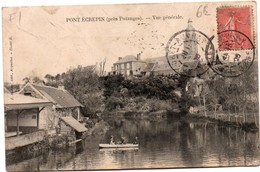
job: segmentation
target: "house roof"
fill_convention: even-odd
[[[67,90],[63,89],[61,89],[53,87],[39,85],[33,84],[31,84],[35,89],[39,91],[42,95],[52,102],[55,103],[57,108],[61,108],[78,107],[83,107],[83,105],[76,100]]]
[[[145,72],[149,72],[153,71],[154,68],[156,64],[154,63],[148,63],[143,71]]]
[[[36,108],[53,105],[54,104],[50,101],[46,99],[40,99],[29,96],[22,95],[17,93],[13,94],[5,93],[4,96],[4,102],[5,110],[12,110],[27,109]]]
[[[67,124],[78,132],[84,132],[88,130],[85,126],[78,122],[77,120],[70,116],[66,116],[68,117],[61,117],[61,121],[62,120]]]
[[[184,61],[182,65],[182,70],[184,71],[197,68],[197,67],[199,63],[199,61],[197,60],[193,60],[189,61]]]
[[[115,64],[119,63],[132,62],[138,61],[139,62],[144,62],[141,60],[137,60],[137,57],[133,55],[128,55],[124,57],[114,63]]]
[[[174,72],[168,63],[167,58],[164,56],[160,56],[162,57],[157,57],[149,59],[151,61],[156,62],[156,64],[153,70],[154,71],[158,71],[156,72],[163,71],[167,71],[165,70],[169,71],[167,70]],[[176,62],[176,66],[172,66],[177,69],[180,67],[177,66],[178,62],[177,64]]]

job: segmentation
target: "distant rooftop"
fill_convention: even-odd
[[[114,64],[118,63],[122,63],[129,62],[137,61],[143,62],[143,61],[139,59],[139,60],[137,59],[139,58],[133,55],[128,55],[124,57],[119,57],[119,60],[114,63]]]
[[[145,72],[149,72],[153,71],[153,70],[156,65],[156,63],[148,63],[143,71]]]
[[[167,58],[165,56],[162,56],[158,57],[150,58],[149,61],[154,62],[156,64],[153,70],[154,71],[159,71],[172,70],[172,69],[168,63]],[[174,69],[178,69],[181,67],[179,67],[177,62],[175,67],[174,65]]]

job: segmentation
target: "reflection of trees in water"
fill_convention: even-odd
[[[84,149],[82,148],[84,147],[82,142],[79,142],[75,144],[76,145],[67,149],[55,151],[48,157],[49,161],[48,166],[47,165],[46,169],[55,169],[59,170],[66,169],[68,165],[70,170],[74,170],[77,169],[76,164],[77,164],[76,162],[78,158],[83,152]]]
[[[116,163],[115,168],[142,167],[148,165],[162,167],[166,164],[170,166],[180,165],[189,167],[193,166],[212,165],[216,166],[250,165],[260,157],[258,147],[258,133],[247,133],[240,129],[221,127],[205,122],[184,122],[179,120],[165,121],[140,120],[134,119],[112,119],[108,122],[111,128],[105,135],[89,136],[83,143],[82,147],[79,146],[78,149],[72,148],[63,151],[49,152],[46,156],[42,156],[28,160],[20,162],[14,165],[9,165],[9,171],[16,169],[28,171],[37,170],[64,169],[93,169],[101,167],[105,168],[104,162],[108,163],[106,158]],[[130,143],[135,138],[133,137],[138,136],[140,141],[140,147],[138,151],[120,151],[100,152],[98,148],[99,143],[108,142],[111,134],[119,139],[122,134],[129,139]]]
[[[180,128],[180,133],[181,135],[179,144],[182,158],[183,162],[186,166],[198,166],[201,164],[205,164],[217,166],[228,166],[245,165],[249,165],[253,163],[252,160],[259,156],[259,150],[257,150],[258,139],[257,138],[257,133],[247,133],[240,129],[235,128],[219,127],[213,124],[201,123],[196,123],[191,126],[190,123],[183,122]],[[248,157],[253,157],[251,159]]]
[[[199,166],[200,164],[214,162],[216,166],[216,161],[218,161],[219,165],[243,165],[248,164],[247,159],[258,156],[259,158],[259,151],[257,151],[257,142],[258,144],[257,134],[251,133],[246,133],[239,129],[227,127],[219,127],[214,124],[212,124],[205,122],[180,122],[179,120],[175,122],[166,121],[139,120],[124,119],[120,122],[116,122],[121,124],[121,128],[115,128],[110,131],[118,137],[124,135],[129,139],[133,138],[137,135],[140,140],[141,147],[149,149],[151,152],[152,159],[156,159],[156,152],[158,148],[158,145],[162,145],[162,149],[168,149],[167,151],[179,150],[184,164],[187,166]],[[212,155],[209,158],[208,155]]]
[[[182,123],[179,127],[180,135],[180,140],[179,142],[182,160],[185,166],[190,167],[200,166],[202,164],[203,150],[201,150],[201,147],[198,147],[198,137],[196,136],[199,136],[199,138],[204,138],[203,136],[204,132],[196,133],[197,132],[193,129],[195,128],[190,127],[189,123],[183,122]]]
[[[236,128],[228,128],[223,127],[217,129],[219,130],[215,130],[217,136],[215,137],[210,137],[212,150],[215,150],[215,153],[217,153],[222,156],[220,157],[219,155],[219,164],[232,165],[249,165],[251,162],[247,160],[247,157],[259,157],[259,152],[257,149],[258,140],[257,137],[257,133],[249,133],[251,132],[246,133],[246,132],[240,129]]]
[[[78,142],[76,145],[67,149],[63,149],[54,151],[47,151],[35,157],[27,158],[25,158],[26,154],[23,153],[21,157],[18,157],[18,155],[15,156],[19,158],[17,161],[11,161],[14,163],[10,164],[7,164],[7,167],[8,171],[15,171],[19,170],[24,171],[34,171],[43,170],[56,169],[60,169],[68,163],[70,162],[74,162],[76,160],[74,160],[76,155],[82,153],[83,149],[83,147],[82,142]]]
[[[72,150],[71,148],[66,150],[61,150],[53,151],[48,158],[49,159],[48,168],[51,169],[61,169],[64,165],[72,160],[75,156],[75,151],[74,147]]]
[[[40,167],[42,160],[43,160],[41,156],[37,156],[39,157],[36,157],[29,159],[21,161],[17,163],[8,164],[7,167],[7,171],[15,171],[19,170],[28,171],[37,171]]]
[[[138,136],[141,143],[141,144],[145,144],[151,142],[161,142],[165,140],[170,140],[176,138],[178,133],[171,131],[178,129],[177,125],[180,123],[176,122],[169,123],[166,120],[157,122],[157,121],[130,119],[132,120],[126,119],[120,119],[122,120],[117,119],[113,122],[111,118],[108,122],[111,127],[111,129],[107,132],[105,137],[107,142],[109,141],[111,135],[115,136],[115,140],[120,138],[120,136],[124,135],[130,142],[134,140],[135,136]],[[122,127],[118,127],[118,124],[122,125],[120,126]]]

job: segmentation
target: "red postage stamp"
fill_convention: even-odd
[[[247,7],[227,7],[217,8],[217,17],[218,29],[218,33],[222,33],[223,34],[218,34],[219,36],[218,35],[219,50],[233,50],[244,49],[248,49],[252,48],[252,46],[251,42],[253,38],[252,37],[252,26],[251,10],[249,6],[245,6]]]

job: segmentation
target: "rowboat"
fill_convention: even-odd
[[[139,144],[99,144],[99,148],[138,148],[139,146]]]
[[[116,151],[135,151],[140,149],[137,147],[130,147],[128,148],[101,148],[98,150],[102,152],[113,151],[113,152]]]

